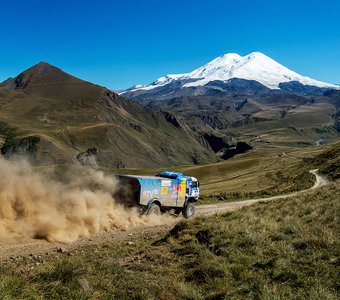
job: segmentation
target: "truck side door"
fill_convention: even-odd
[[[180,180],[179,178],[178,187],[177,201],[176,206],[178,207],[183,207],[185,202],[186,190],[187,186],[187,182],[185,178],[181,178]]]

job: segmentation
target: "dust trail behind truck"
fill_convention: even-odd
[[[127,207],[132,207],[136,206],[140,208],[141,213],[153,214],[151,213],[159,214],[167,211],[178,216],[181,212],[185,218],[193,217],[195,210],[194,202],[199,200],[199,182],[195,177],[185,176],[184,173],[164,171],[154,176],[124,175],[116,175],[119,181],[119,188],[115,194],[115,199]]]

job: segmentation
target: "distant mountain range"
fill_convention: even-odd
[[[119,93],[124,97],[139,103],[155,111],[168,111],[176,115],[179,119],[184,120],[197,132],[207,135],[223,137],[230,142],[234,140],[246,140],[261,134],[269,137],[270,143],[279,143],[283,145],[312,145],[319,140],[326,140],[337,134],[335,129],[339,130],[339,110],[338,95],[340,86],[315,80],[292,71],[262,53],[254,52],[243,57],[237,54],[226,54],[189,73],[181,74],[167,75],[148,85],[137,85]]]
[[[189,73],[167,75],[158,79],[149,85],[136,85],[120,93],[130,99],[144,99],[157,96],[159,101],[185,95],[203,95],[207,94],[206,89],[221,91],[230,89],[231,85],[235,90],[238,82],[243,82],[239,87],[241,93],[246,81],[251,81],[247,86],[248,89],[253,87],[254,91],[258,92],[259,88],[266,91],[266,89],[279,90],[301,93],[321,93],[329,89],[339,89],[340,86],[315,80],[292,71],[269,57],[259,52],[254,52],[243,57],[234,53],[229,53],[221,56],[215,59],[203,66]]]
[[[340,130],[340,91],[338,86],[313,80],[293,72],[260,53],[253,53],[244,57],[233,54],[225,55],[188,74],[168,75],[147,86],[135,86],[119,95],[103,87],[81,80],[47,63],[42,62],[0,84],[0,151],[3,156],[22,155],[29,157],[36,164],[67,164],[79,161],[84,164],[96,164],[110,168],[139,167],[153,167],[214,162],[249,149],[253,147],[294,147],[319,144],[325,141],[338,138]]]

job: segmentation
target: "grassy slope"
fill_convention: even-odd
[[[340,295],[339,277],[340,249],[339,239],[340,191],[339,185],[333,184],[322,189],[292,198],[271,203],[265,203],[243,209],[241,211],[180,223],[165,236],[148,237],[136,239],[133,244],[111,243],[87,246],[69,256],[63,253],[45,257],[37,261],[45,263],[36,266],[33,260],[26,258],[15,264],[0,264],[0,299],[58,298],[73,299],[180,299],[338,299]]]
[[[230,129],[229,133],[239,135],[245,139],[248,137],[257,136],[261,136],[263,141],[273,144],[287,146],[296,146],[303,143],[314,145],[316,140],[318,140],[322,137],[326,137],[329,140],[335,140],[337,135],[333,127],[332,129],[333,122],[332,115],[335,111],[334,106],[324,103],[318,103],[308,106],[302,106],[292,110],[281,120],[273,120],[256,123]]]
[[[206,149],[199,143],[198,138],[186,125],[181,130],[168,123],[162,114],[150,112],[141,106],[126,100],[102,87],[83,81],[65,73],[55,67],[42,63],[31,68],[22,73],[24,77],[24,83],[28,83],[27,87],[8,90],[0,85],[0,125],[16,132],[18,139],[30,135],[38,136],[41,140],[37,148],[36,161],[41,164],[58,163],[60,159],[65,163],[72,163],[76,156],[90,148],[100,149],[96,160],[103,166],[117,167],[130,166],[154,167],[158,165],[175,165],[189,163],[198,163],[218,160],[214,154]],[[4,139],[3,131],[0,130],[0,136]]]
[[[303,161],[303,165],[308,166],[310,165],[315,166],[321,170],[319,171],[326,175],[332,180],[336,180],[340,179],[340,143],[337,143],[331,147],[327,150],[312,158],[305,158]]]
[[[338,282],[340,261],[340,228],[339,223],[340,207],[339,202],[340,190],[339,181],[321,189],[271,203],[263,203],[231,213],[181,222],[165,236],[160,234],[131,237],[134,243],[118,242],[108,242],[96,245],[88,245],[71,253],[57,253],[37,259],[30,257],[19,258],[14,262],[0,263],[0,299],[60,298],[91,299],[97,298],[174,299],[250,299],[337,299],[340,295],[340,287]],[[293,166],[308,170],[313,167],[319,167],[334,173],[339,169],[328,167],[338,160],[340,144],[335,144],[290,152],[283,158],[291,160]],[[249,153],[239,158],[218,164],[183,168],[201,173],[206,180],[214,177],[217,171],[221,177],[226,170],[238,172],[244,162],[246,167],[251,169],[249,183],[253,180],[254,174],[263,172],[259,165],[248,163],[249,159],[260,159],[261,155]],[[281,159],[276,153],[273,157]],[[314,157],[306,160],[307,156]],[[228,185],[228,180],[223,182]]]
[[[257,198],[271,195],[282,194],[311,187],[315,181],[314,176],[309,173],[309,170],[319,168],[323,174],[328,174],[328,170],[323,170],[322,164],[326,165],[334,166],[333,162],[340,157],[340,144],[331,144],[318,147],[311,147],[299,149],[284,147],[280,148],[259,146],[247,153],[239,155],[231,159],[219,163],[191,166],[182,166],[170,168],[171,170],[184,172],[186,175],[195,176],[200,180],[202,196],[200,202],[203,203],[224,201],[247,198]],[[121,170],[113,170],[113,172],[124,172],[130,174],[154,174],[162,169],[143,170],[139,169],[123,169]],[[329,160],[328,164],[323,160],[318,159],[318,155],[325,156],[324,151]]]

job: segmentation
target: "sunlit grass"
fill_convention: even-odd
[[[88,245],[69,254],[61,253],[43,257],[44,264],[31,268],[32,261],[27,258],[21,260],[18,264],[10,263],[1,264],[0,284],[0,299],[7,299],[113,299],[208,299],[337,299],[340,295],[339,277],[340,246],[339,241],[340,185],[335,183],[320,189],[290,198],[269,203],[261,203],[235,212],[181,222],[167,234],[144,238],[135,238],[133,245],[122,242],[108,242],[96,245]]]

